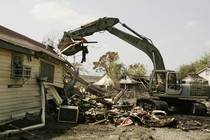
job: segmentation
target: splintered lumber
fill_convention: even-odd
[[[115,104],[119,101],[122,96],[128,89],[126,88],[122,90],[114,97],[113,102],[113,104]]]
[[[103,119],[96,122],[88,124],[90,125],[96,125],[107,121],[109,119]]]

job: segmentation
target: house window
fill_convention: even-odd
[[[47,77],[47,81],[49,82],[53,82],[54,80],[54,65],[47,63],[46,63],[42,61],[41,62],[41,67],[40,76],[43,77]]]
[[[24,65],[23,64],[23,56],[17,55],[13,55],[12,58],[11,74],[11,78],[16,79],[18,78],[23,79],[27,78],[27,79],[31,77],[31,67]]]

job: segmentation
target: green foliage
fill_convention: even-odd
[[[115,62],[116,64],[119,58],[118,53],[116,52],[107,52],[106,54],[101,56],[99,60],[100,61],[93,62],[94,67],[92,68],[97,72],[101,72],[110,73],[111,70],[112,72],[113,66],[115,66]]]
[[[196,71],[195,67],[191,64],[189,65],[181,65],[178,72],[181,79],[185,77],[187,74],[191,73],[195,73]]]
[[[116,84],[119,79],[122,73],[122,70],[123,64],[122,64],[118,62],[119,58],[119,56],[117,52],[107,52],[106,54],[100,57],[99,61],[93,62],[94,67],[92,68],[97,72],[103,72],[107,74]]]
[[[115,87],[117,88],[119,85],[119,80],[123,73],[126,73],[130,75],[137,76],[144,76],[147,72],[147,71],[146,67],[142,64],[138,63],[129,65],[129,67],[128,68],[124,68],[122,63],[119,63],[119,57],[117,52],[107,52],[106,54],[100,57],[99,61],[93,62],[94,67],[92,68],[97,72],[103,72],[107,74],[114,82]]]
[[[128,69],[127,67],[127,73],[130,75],[137,76],[140,77],[138,76],[143,76],[147,73],[147,69],[146,68],[143,64],[138,63],[134,64],[129,65]]]
[[[208,65],[209,67],[210,63],[209,65],[210,59],[210,49],[209,51],[204,53],[200,58],[200,59],[193,62],[189,64],[183,65],[181,65],[178,71],[179,75],[181,79],[185,77],[187,74],[191,73],[195,73],[201,70],[207,66]]]

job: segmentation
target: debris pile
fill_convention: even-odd
[[[71,81],[67,82],[65,90],[64,95],[58,93],[52,97],[57,98],[53,101],[58,101],[59,94],[62,99],[61,102],[57,102],[53,104],[57,109],[57,114],[54,116],[58,117],[58,121],[63,122],[77,123],[81,123],[90,125],[103,124],[111,124],[117,127],[132,125],[144,126],[149,127],[169,127],[178,128],[186,131],[192,129],[190,130],[197,129],[203,129],[207,130],[208,128],[201,124],[197,124],[193,126],[191,125],[188,126],[189,123],[178,121],[178,119],[167,115],[165,111],[161,110],[157,110],[153,109],[145,110],[137,102],[139,101],[134,99],[135,102],[130,103],[129,99],[122,99],[129,89],[125,88],[120,91],[116,94],[107,94],[105,90],[89,83],[84,80],[78,76],[78,71],[72,75]],[[79,87],[75,86],[77,81],[84,86]],[[147,98],[148,94],[142,92],[141,96]],[[74,72],[70,71],[70,75]],[[190,124],[195,124],[194,122]]]
[[[181,122],[181,120],[177,126],[177,128],[179,128],[184,131],[195,130],[201,130],[205,132],[210,132],[210,130],[207,128],[210,126],[201,123],[198,121],[190,119],[191,120],[188,120],[184,122]]]
[[[161,110],[159,110],[145,111],[142,107],[134,105],[124,101],[125,102],[119,102],[120,98],[126,90],[125,88],[124,90],[120,91],[116,96],[112,98],[100,97],[93,95],[80,96],[76,94],[66,100],[61,106],[77,106],[78,108],[77,112],[79,112],[79,116],[75,115],[75,120],[77,120],[81,123],[90,124],[90,125],[103,124],[112,124],[116,126],[116,127],[132,125],[142,125],[152,127],[156,127],[173,126],[178,122],[173,118],[168,117],[166,112]],[[73,111],[72,109],[69,110]],[[58,114],[61,115],[63,114]]]

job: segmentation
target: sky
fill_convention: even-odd
[[[0,0],[0,20],[1,25],[33,39],[41,43],[47,36],[59,40],[62,36],[64,31],[72,30],[99,18],[106,17],[112,17],[119,18],[120,22],[124,23],[140,34],[150,38],[162,55],[166,69],[177,70],[181,65],[188,64],[199,59],[205,52],[209,51],[210,45],[210,0],[106,0],[102,1],[96,0]],[[87,38],[90,41],[98,41],[98,44],[88,44],[89,53],[87,56],[87,62],[83,65],[89,72],[89,74],[95,74],[92,70],[92,63],[99,60],[99,58],[107,52],[111,51],[118,52],[119,57],[119,61],[127,66],[131,64],[139,63],[145,65],[149,72],[153,69],[153,65],[148,56],[139,50],[107,32],[102,33],[97,33]],[[72,56],[67,58],[71,62],[81,62],[81,51],[75,55],[75,60]],[[121,26],[115,26],[118,28],[124,30]],[[126,29],[125,31],[129,33]]]

